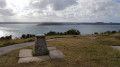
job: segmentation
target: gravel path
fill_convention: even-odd
[[[22,48],[29,46],[35,45],[33,44],[36,42],[29,42],[25,43],[22,43],[8,46],[4,47],[0,47],[0,55],[2,55],[13,50],[19,49]],[[59,38],[49,39],[45,41],[52,41],[58,39],[73,38],[86,39],[96,39],[98,37],[67,37],[63,38]]]

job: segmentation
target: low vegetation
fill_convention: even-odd
[[[96,39],[77,39],[73,38],[69,39],[60,39],[52,41],[47,42],[47,46],[53,46],[57,47],[57,49],[61,50],[65,55],[65,57],[61,59],[56,59],[40,62],[36,62],[20,64],[17,63],[19,58],[18,59],[19,51],[20,49],[7,53],[1,56],[0,57],[0,67],[120,67],[120,51],[116,49],[114,49],[111,47],[109,46],[114,45],[120,45],[120,40],[115,36],[120,36],[120,33],[115,33],[117,34],[112,34],[108,36],[94,35],[89,35],[88,34],[88,37],[92,36],[91,37],[97,36],[100,38]],[[46,39],[58,37],[61,37],[59,36],[47,36]],[[25,48],[32,49],[33,49],[33,46],[29,46],[31,47],[27,47]],[[69,35],[65,37],[72,37],[70,36],[74,37],[75,36],[71,35]],[[77,37],[81,36],[76,35],[75,37]],[[86,34],[86,36],[83,37],[86,37],[87,36]],[[24,49],[23,47],[22,49]]]
[[[59,32],[51,31],[45,34],[46,35],[80,35],[80,31],[79,30],[71,29],[69,30],[68,30],[65,32]]]
[[[22,34],[21,38],[31,38],[36,36],[33,34]]]
[[[116,30],[110,31],[108,29],[108,31],[100,33],[96,32],[93,33],[96,34],[105,34],[103,35],[107,34],[111,34],[120,33],[120,31],[114,31]]]
[[[34,34],[22,34],[22,36],[19,38],[18,39],[12,39],[12,35],[3,37],[0,38],[0,47],[9,46],[10,45],[18,44],[18,43],[30,42],[35,40],[35,35]],[[62,32],[53,32],[53,31],[51,31],[47,33],[46,36],[49,36],[49,35],[68,35],[69,36],[69,35],[80,35],[80,32],[77,30],[72,29],[65,32],[63,34]],[[61,37],[61,36],[55,37],[55,38],[62,38],[67,36],[63,36]],[[54,37],[53,37],[54,38]],[[51,39],[52,39],[52,38]]]
[[[12,35],[8,36],[0,37],[0,40],[11,40],[12,39]]]
[[[0,47],[2,47],[12,45],[20,43],[30,42],[35,40],[34,36],[33,38],[29,38],[23,39],[25,38],[19,39],[15,39],[5,40],[1,40],[0,43]]]
[[[45,34],[47,37],[47,39],[59,38],[70,37],[97,37],[95,36],[99,37],[103,37],[108,36],[115,34],[120,33],[120,31],[108,31],[101,33],[95,32],[94,34],[90,35],[80,35],[80,31],[73,29],[69,29],[71,30],[67,30],[66,32],[59,32],[51,31]],[[22,34],[22,36],[17,39],[12,39],[12,35],[3,37],[0,38],[0,47],[2,47],[16,44],[21,43],[30,42],[35,40],[35,35],[33,34]],[[117,35],[113,37],[113,41],[115,39],[119,39],[120,41],[120,35]],[[118,45],[117,43],[116,45]]]

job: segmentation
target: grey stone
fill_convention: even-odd
[[[110,46],[113,48],[120,50],[120,46]]]
[[[53,46],[49,47],[46,48],[50,51],[52,50],[56,50],[57,48]]]
[[[36,56],[47,55],[49,52],[46,45],[45,35],[36,35],[36,39],[34,49],[34,55]]]
[[[32,57],[32,49],[21,49],[19,55],[20,59],[22,57]]]
[[[18,61],[18,63],[24,63],[35,62],[39,62],[43,61],[50,60],[50,57],[48,56],[35,56],[37,57],[32,57],[20,58]]]
[[[64,57],[64,54],[59,50],[51,50],[53,51],[49,51],[49,54],[51,59],[62,58]]]

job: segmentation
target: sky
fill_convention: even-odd
[[[119,22],[120,20],[120,0],[0,0],[0,22]]]

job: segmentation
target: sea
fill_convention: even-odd
[[[50,31],[63,32],[68,31],[66,30],[74,29],[79,30],[82,35],[94,34],[92,33],[96,32],[101,33],[107,31],[113,31],[114,30],[119,31],[120,29],[120,25],[58,25],[54,26],[56,25],[46,26],[37,26],[37,24],[0,24],[0,37],[12,35],[13,38],[17,38],[21,37],[22,34],[36,34],[34,35],[40,34],[44,34]]]

